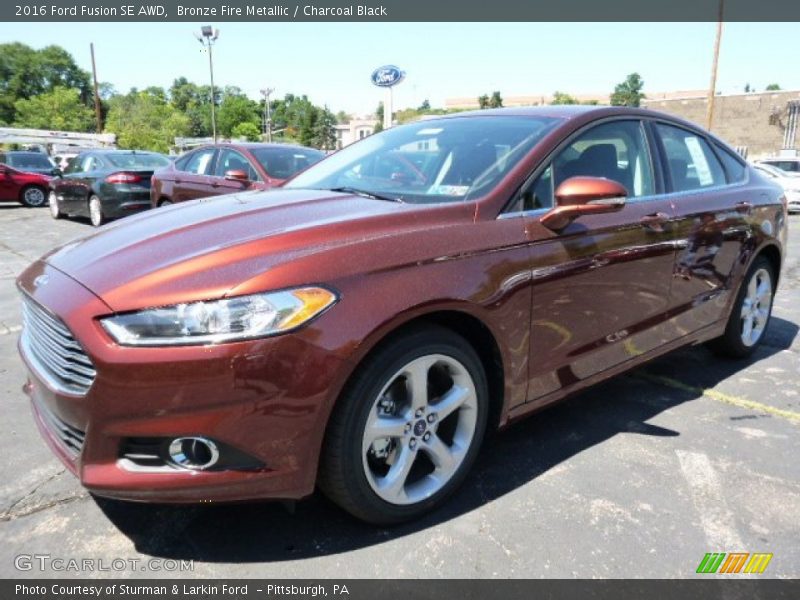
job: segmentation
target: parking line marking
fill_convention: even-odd
[[[692,386],[672,378],[648,373],[642,373],[635,376],[648,381],[676,389],[689,392],[703,395],[715,400],[739,407],[762,412],[794,422],[800,423],[800,413],[774,407],[769,405],[710,389]]]
[[[735,528],[733,515],[726,502],[719,479],[707,455],[700,453],[676,450],[677,455],[683,475],[689,485],[693,502],[698,513],[709,547],[716,549],[740,549],[744,547],[742,540]]]

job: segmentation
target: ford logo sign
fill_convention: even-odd
[[[405,76],[405,73],[395,66],[391,65],[387,65],[378,68],[372,73],[371,78],[374,85],[381,87],[391,87],[401,82]]]

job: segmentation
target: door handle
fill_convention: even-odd
[[[643,227],[657,231],[663,229],[663,225],[667,223],[669,219],[669,215],[663,212],[658,212],[646,215],[640,218],[640,222]]]
[[[743,214],[748,214],[748,215],[752,212],[753,204],[747,201],[743,201],[736,203],[735,208],[736,212]]]

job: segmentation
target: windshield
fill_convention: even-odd
[[[153,153],[132,153],[128,154],[110,154],[105,156],[114,167],[129,169],[153,169],[167,166],[170,162],[167,158],[161,155]]]
[[[412,203],[456,202],[478,197],[490,191],[559,121],[551,118],[476,116],[423,121],[393,128],[345,148],[291,180],[285,187],[350,191]]]
[[[54,168],[54,166],[50,161],[46,155],[38,153],[26,153],[22,154],[7,154],[7,164],[12,167],[23,170],[28,169],[45,169],[49,170]]]
[[[270,177],[278,179],[287,179],[302,170],[324,158],[325,154],[317,150],[287,146],[286,148],[276,147],[252,148],[251,152]]]

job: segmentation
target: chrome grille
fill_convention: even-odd
[[[64,422],[42,405],[36,402],[36,409],[47,429],[57,438],[68,453],[74,458],[79,455],[83,447],[85,440],[85,432],[71,426]]]
[[[56,390],[76,395],[84,395],[92,384],[96,375],[96,371],[91,360],[69,330],[60,320],[49,313],[27,296],[23,296],[23,329],[21,339],[21,344],[25,354],[40,375]]]

